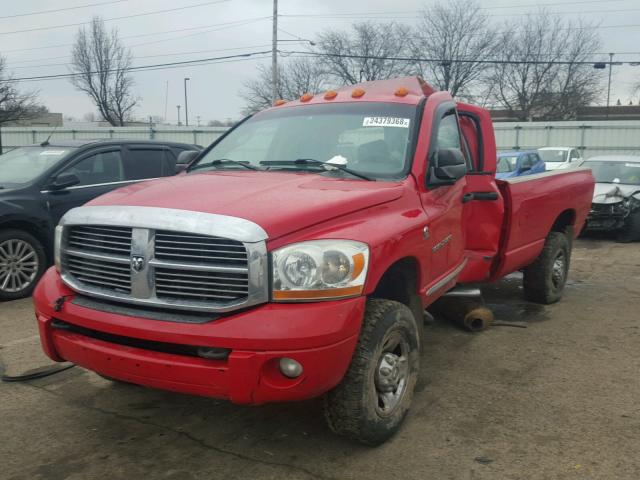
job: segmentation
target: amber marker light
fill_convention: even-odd
[[[365,92],[364,90],[360,88],[357,88],[353,90],[351,95],[353,99],[354,98],[361,98],[363,95],[364,97]]]
[[[300,97],[300,101],[302,102],[306,102],[310,101],[313,97],[314,95],[310,93],[305,93]]]
[[[280,99],[279,99],[274,102],[274,106],[280,106],[285,104],[286,102],[287,104],[286,100]]]
[[[332,100],[336,98],[338,94],[338,92],[333,90],[330,90],[325,93],[324,98],[326,100]]]
[[[399,87],[394,93],[395,96],[401,97],[405,97],[409,92],[407,88],[403,87]]]
[[[319,300],[355,296],[361,294],[364,288],[363,286],[354,286],[350,287],[346,287],[330,289],[312,290],[289,290],[273,291],[273,299],[279,301],[312,300]]]

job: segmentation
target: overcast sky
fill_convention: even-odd
[[[96,14],[106,19],[124,17],[107,22],[108,27],[117,27],[124,43],[132,49],[135,65],[147,65],[270,50],[270,47],[272,0],[230,0],[172,12],[134,17],[138,14],[207,3],[207,0],[32,0],[16,2],[3,1],[0,17],[0,54],[4,55],[15,78],[67,73],[71,47],[78,26],[17,33],[13,31],[87,22]],[[192,125],[200,115],[202,124],[211,119],[238,118],[245,101],[238,94],[243,83],[254,75],[257,62],[269,63],[270,59],[245,59],[222,63],[134,73],[136,92],[141,98],[136,117],[165,116],[169,122],[176,122],[176,104],[184,105],[183,77],[191,77],[188,86],[189,115]],[[480,0],[484,11],[493,21],[501,23],[518,18],[518,14],[535,11],[534,5],[546,4],[551,12],[561,12],[564,17],[600,22],[601,27],[614,26],[599,29],[603,42],[602,52],[632,52],[618,55],[615,60],[640,61],[640,2],[636,0],[560,0],[554,3],[549,0]],[[330,0],[314,1],[280,0],[280,38],[292,40],[295,36],[312,39],[321,31],[328,28],[346,28],[357,18],[290,17],[285,15],[359,13],[363,15],[389,11],[378,21],[412,22],[412,12],[432,2],[413,0],[394,2],[387,0]],[[81,119],[84,113],[96,111],[88,97],[74,89],[67,79],[23,82],[22,88],[39,89],[41,101],[52,111]],[[620,97],[626,104],[630,99],[630,88],[635,79],[640,79],[640,67],[624,66],[613,68],[612,104]],[[90,5],[90,7],[38,15],[6,17],[34,12]],[[302,49],[303,45],[283,42],[280,49]],[[636,25],[626,28],[619,25]],[[168,83],[168,98],[165,102]]]

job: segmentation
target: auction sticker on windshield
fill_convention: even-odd
[[[53,155],[57,156],[62,155],[67,152],[65,151],[67,150],[47,150],[42,152],[39,154],[44,156]]]
[[[362,127],[390,127],[409,128],[410,120],[409,118],[391,117],[364,117]]]

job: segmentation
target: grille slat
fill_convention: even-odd
[[[183,234],[177,232],[157,231],[155,238],[155,258],[161,260],[167,260],[220,265],[247,265],[246,248],[241,242],[217,237],[211,237],[203,235]],[[196,249],[191,243],[197,243]]]
[[[116,254],[124,256],[129,256],[131,251],[131,241],[132,229],[123,227],[121,228],[106,228],[98,226],[75,226],[70,228],[68,239],[68,246],[76,248],[88,252],[94,252],[110,254]]]

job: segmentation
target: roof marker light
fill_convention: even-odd
[[[275,101],[273,105],[276,106],[280,106],[285,104],[286,102],[287,104],[286,100],[280,99],[279,99]]]
[[[353,99],[354,98],[361,98],[363,95],[364,97],[365,92],[364,90],[360,88],[357,88],[353,90],[351,95]]]
[[[310,101],[313,97],[314,95],[310,93],[305,93],[300,97],[300,101],[302,102],[306,102]]]
[[[332,100],[336,98],[338,94],[338,92],[333,90],[330,90],[325,93],[324,98],[326,100]]]
[[[395,96],[401,97],[405,97],[409,92],[407,88],[403,87],[399,87],[394,93]]]

